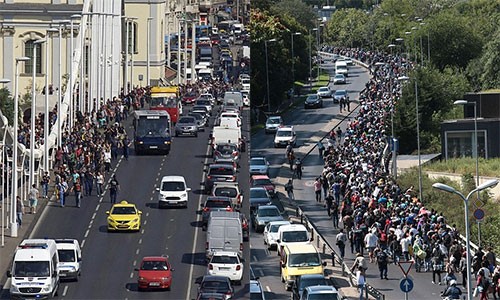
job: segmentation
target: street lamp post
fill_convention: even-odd
[[[500,182],[496,178],[495,180],[491,180],[479,186],[478,186],[465,197],[463,194],[452,187],[441,183],[434,183],[432,186],[437,189],[451,193],[455,194],[461,197],[464,202],[465,214],[465,220],[466,240],[467,274],[467,299],[472,300],[471,271],[471,262],[470,239],[469,216],[469,207],[468,203],[470,196],[477,192],[479,192],[488,188],[496,186]]]
[[[146,78],[146,82],[147,86],[150,86],[150,44],[151,36],[150,38],[151,30],[151,22],[153,19],[152,17],[148,17],[147,20],[147,63]]]
[[[294,32],[296,33],[291,33],[291,45],[292,63],[292,81],[294,86],[295,79],[294,62],[295,58],[294,53],[294,36],[298,35],[302,35],[301,34],[300,32]]]
[[[74,29],[73,20],[79,18],[81,18],[81,15],[75,14],[70,16],[70,54],[71,52],[70,59],[70,74],[69,78],[70,100],[70,108],[69,115],[70,119],[69,124],[71,130],[74,124],[75,113],[74,112],[76,108],[75,106],[74,97],[73,91],[74,91],[73,68],[74,68],[73,64],[74,54]]]
[[[31,59],[28,57],[20,57],[15,59],[15,77],[14,100],[14,104],[13,137],[13,154],[12,171],[13,169],[12,178],[12,182],[11,186],[12,190],[11,209],[11,222],[10,226],[11,232],[11,237],[17,237],[17,222],[16,218],[17,216],[16,209],[17,207],[16,202],[18,191],[18,137],[18,129],[19,109],[18,105],[19,101],[18,93],[19,95],[19,62],[25,62]]]
[[[49,84],[49,62],[48,64],[49,57],[48,53],[49,47],[49,42],[48,38],[46,42],[45,60],[45,100],[44,123],[44,167],[45,171],[49,171],[49,158],[48,151],[49,153],[48,143],[49,129],[50,131],[49,120],[49,94],[48,90]],[[59,31],[54,28],[48,28],[47,31],[47,39],[50,34]],[[53,42],[52,45],[53,48]]]
[[[57,105],[58,109],[57,124],[57,143],[58,147],[61,147],[62,141],[62,121],[61,123],[62,113],[61,109],[62,103],[62,25],[70,21],[66,20],[61,20],[58,25],[58,43],[59,47],[58,64],[58,90],[57,94],[58,100]]]
[[[5,191],[5,183],[7,183],[7,190],[6,188],[7,193],[2,193],[2,197],[1,216],[1,224],[2,228],[1,239],[1,247],[5,247],[5,212],[6,194],[8,194],[9,187],[8,186],[8,167],[5,167],[1,172],[6,174],[6,178],[2,181],[2,191]],[[5,154],[5,143],[6,131],[4,131],[3,136],[2,144],[2,149],[0,152],[1,153],[0,162],[3,166],[3,161]],[[2,122],[3,126],[2,131],[7,129],[8,122],[5,116],[1,116],[2,118]],[[0,81],[1,84],[5,84],[10,83],[11,80],[2,78]]]
[[[317,31],[318,29],[316,28],[312,28],[314,29],[309,29],[309,78],[308,83],[309,81],[309,88],[311,89],[312,71],[312,44],[311,37],[312,31]]]
[[[29,183],[30,189],[35,182],[34,178],[35,168],[35,156],[34,154],[36,138],[35,120],[36,116],[35,109],[36,111],[36,77],[37,55],[36,53],[37,45],[44,43],[47,40],[38,40],[33,42],[33,56],[32,60],[33,62],[32,67],[33,65],[32,74],[32,95],[31,110],[30,145],[30,156],[29,179]]]
[[[274,42],[277,40],[275,39],[269,39],[271,40],[266,40],[264,41],[265,49],[265,54],[266,72],[266,82],[267,94],[267,98],[268,112],[271,112],[270,96],[269,93],[270,93],[269,86],[269,79],[268,60],[268,48],[267,43],[270,42]]]
[[[473,104],[474,108],[474,137],[473,155],[475,159],[476,179],[476,185],[479,186],[479,180],[480,182],[479,173],[479,165],[478,144],[478,139],[477,118],[477,104],[474,100],[474,102],[469,102],[466,100],[457,100],[453,102],[456,105],[461,105],[465,106],[466,105]],[[480,230],[480,224],[478,221],[478,242],[479,246],[481,245]],[[477,198],[479,201],[480,197],[479,191],[477,194]]]

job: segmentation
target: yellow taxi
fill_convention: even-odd
[[[113,205],[110,211],[105,211],[108,216],[107,220],[108,224],[108,231],[137,231],[140,229],[142,212],[138,210],[135,204],[129,203],[126,201],[120,201],[122,202]]]

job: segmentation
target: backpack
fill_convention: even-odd
[[[377,256],[377,263],[382,264],[386,264],[387,262],[387,257],[386,253],[382,251],[383,252],[380,252]]]

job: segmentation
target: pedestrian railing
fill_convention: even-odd
[[[347,277],[348,280],[351,286],[355,287],[357,284],[355,277],[355,274],[351,272],[350,268],[346,264],[341,257],[337,252],[320,233],[317,229],[315,225],[312,223],[298,205],[295,209],[295,218],[308,229],[311,235],[312,240],[315,245],[320,251],[323,256],[331,255],[331,260],[332,266],[336,266],[337,263],[341,267],[342,271],[342,276]],[[369,284],[365,285],[366,296],[367,300],[369,295],[377,300],[385,300],[385,295]]]

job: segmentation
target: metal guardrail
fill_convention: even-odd
[[[321,250],[321,255],[330,255],[332,262],[332,266],[334,266],[338,263],[342,269],[342,276],[347,277],[351,286],[357,286],[355,275],[341,258],[337,252],[319,232],[314,224],[310,222],[308,218],[298,205],[295,209],[295,217],[300,219],[300,223],[304,225],[311,233],[311,237],[316,243],[316,247]],[[366,298],[368,298],[369,295],[377,300],[385,300],[385,295],[369,284],[365,284]]]

